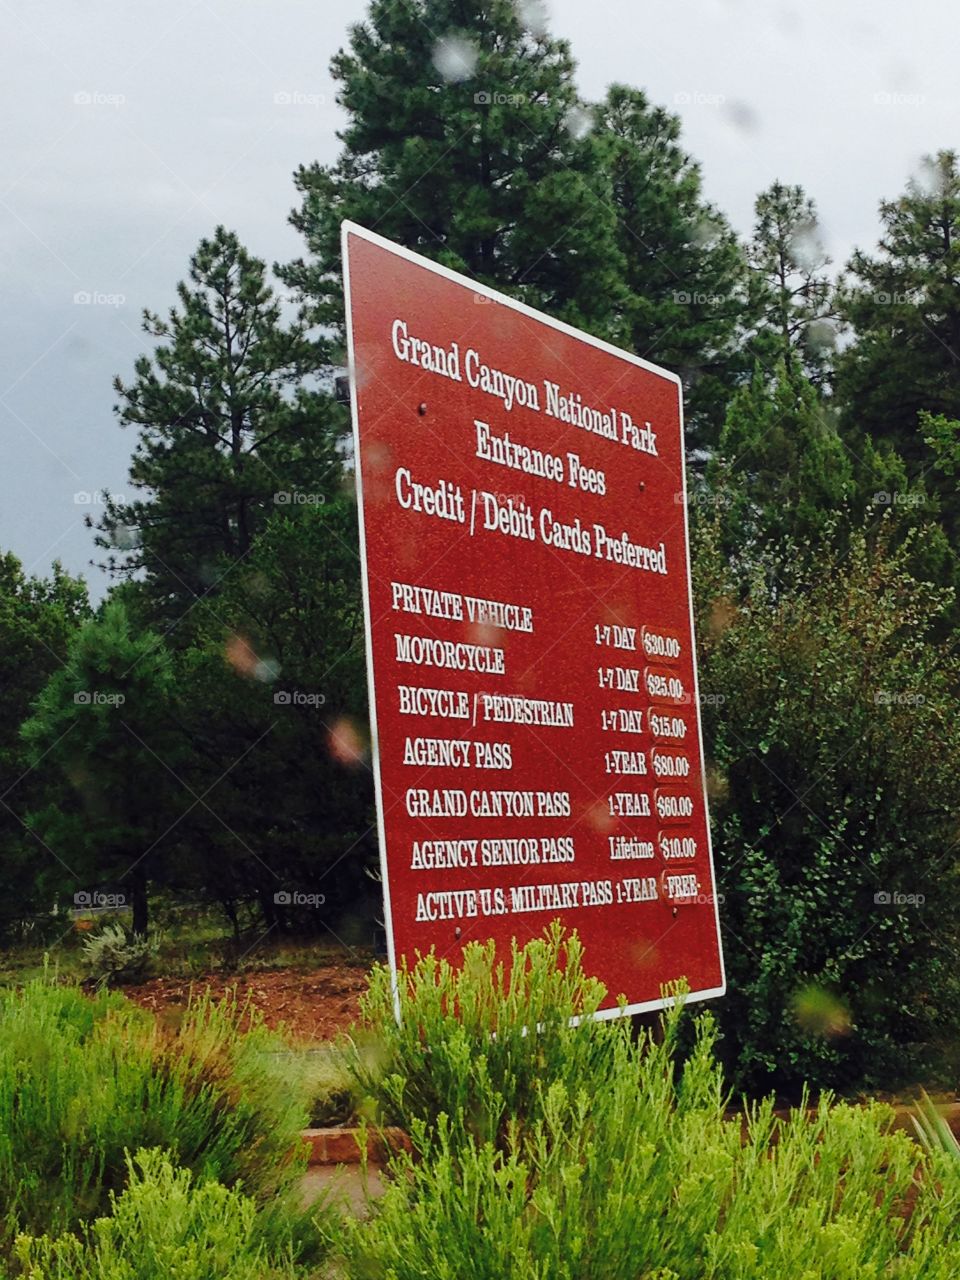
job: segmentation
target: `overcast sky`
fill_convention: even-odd
[[[285,218],[296,198],[290,177],[297,163],[335,158],[338,118],[327,66],[351,22],[364,16],[362,0],[0,0],[3,165],[0,174],[0,422],[3,484],[0,488],[0,550],[14,550],[32,572],[46,573],[55,556],[103,591],[84,521],[104,486],[123,494],[132,439],[114,420],[112,382],[149,343],[138,327],[142,307],[166,308],[198,239],[222,221],[268,262],[294,257],[301,245]],[[612,79],[637,85],[682,116],[685,146],[702,164],[707,194],[746,233],[755,194],[775,179],[802,183],[819,204],[828,248],[840,263],[854,246],[876,243],[878,200],[898,194],[923,153],[960,145],[960,104],[953,7],[944,0],[805,0],[546,0],[551,28],[572,42],[583,94],[598,97]]]

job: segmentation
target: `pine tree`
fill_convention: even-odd
[[[120,602],[107,603],[101,616],[86,623],[72,640],[66,663],[49,678],[21,732],[33,766],[42,771],[43,797],[27,822],[55,858],[48,883],[60,891],[79,892],[103,883],[119,886],[130,895],[134,932],[146,932],[148,920],[148,891],[151,881],[164,882],[179,837],[178,824],[198,800],[183,783],[172,714],[175,685],[172,661],[156,635],[135,630]]]
[[[688,434],[711,444],[722,421],[724,404],[743,369],[739,346],[745,305],[745,270],[742,250],[724,217],[703,196],[700,169],[680,147],[680,120],[665,109],[651,106],[642,92],[615,84],[596,111],[597,135],[611,180],[617,219],[617,239],[627,293],[623,325],[628,345],[638,354],[677,371],[684,377]]]
[[[569,322],[614,337],[624,269],[609,178],[602,168],[599,146],[574,84],[574,64],[567,43],[553,38],[513,0],[372,0],[367,21],[352,28],[348,49],[334,57],[332,70],[347,117],[341,157],[333,167],[302,166],[295,179],[304,200],[291,219],[305,237],[309,256],[284,270],[284,278],[313,302],[315,319],[335,327],[342,324],[339,225],[346,217]]]
[[[856,337],[838,363],[837,392],[847,424],[893,444],[916,476],[933,462],[917,417],[920,411],[960,418],[960,172],[956,152],[943,151],[925,161],[920,175],[910,180],[903,196],[879,206],[883,230],[876,257],[859,251],[853,255],[839,300],[842,317]]]
[[[739,390],[730,403],[716,454],[707,470],[713,496],[722,514],[723,545],[729,556],[742,556],[764,544],[806,540],[818,543],[856,494],[854,463],[838,432],[833,414],[810,383],[799,374],[790,375],[781,359],[770,374],[758,364],[750,383]]]
[[[36,800],[38,779],[20,736],[20,727],[48,678],[62,666],[72,637],[89,610],[85,585],[55,565],[50,579],[28,577],[15,555],[0,555],[0,872],[5,890],[0,897],[0,938],[34,914],[43,914],[51,905],[43,896],[40,869],[56,870],[56,859],[30,828],[28,814]]]
[[[756,331],[749,345],[756,358],[771,370],[778,359],[782,361],[787,375],[801,374],[819,387],[825,381],[829,356],[836,340],[833,286],[827,271],[831,261],[822,243],[816,205],[800,187],[776,183],[759,195],[755,203],[756,223],[748,254],[751,271],[751,309],[756,315]]]
[[[107,567],[115,573],[143,578],[150,619],[177,619],[206,594],[215,593],[219,579],[248,554],[258,531],[283,501],[318,500],[336,483],[340,469],[335,440],[345,415],[322,391],[307,389],[307,379],[322,365],[323,353],[301,324],[282,325],[280,304],[268,283],[264,263],[249,254],[235,235],[219,226],[212,239],[203,240],[190,262],[189,281],[178,285],[179,304],[165,318],[145,311],[143,328],[158,342],[152,356],[139,357],[132,383],[116,382],[119,421],[140,431],[129,476],[138,497],[129,501],[111,500],[99,528],[98,545],[108,551]]]
[[[353,28],[349,47],[332,62],[341,104],[349,114],[337,165],[301,167],[295,179],[303,198],[291,221],[304,235],[309,254],[281,272],[311,302],[313,318],[336,329],[342,324],[339,227],[346,217],[565,320],[685,374],[692,431],[715,438],[731,384],[743,373],[737,345],[745,308],[744,256],[727,222],[703,197],[699,170],[678,144],[680,120],[631,89],[615,86],[600,105],[581,102],[573,80],[575,67],[567,44],[548,35],[534,5],[507,0],[372,0],[368,21]]]
[[[355,502],[344,498],[317,507],[292,509],[274,516],[258,538],[250,556],[224,584],[214,616],[206,614],[193,646],[178,657],[178,686],[182,726],[191,755],[187,778],[193,791],[206,797],[206,807],[191,814],[196,889],[219,903],[235,921],[239,904],[257,904],[266,926],[315,932],[332,924],[342,934],[344,915],[363,916],[363,898],[373,887],[365,872],[375,853],[372,778],[364,756],[367,718],[362,602],[360,596]],[[310,899],[306,909],[277,895],[295,888]],[[229,767],[242,758],[242,769]]]

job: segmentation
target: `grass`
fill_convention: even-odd
[[[196,908],[167,904],[155,911],[154,927],[159,937],[159,948],[151,969],[154,974],[170,978],[200,981],[211,974],[244,974],[288,969],[307,971],[326,965],[369,967],[375,957],[370,949],[345,947],[337,941],[320,938],[284,937],[266,933],[257,918],[246,919],[239,943],[225,927],[222,913],[212,908]],[[63,979],[81,982],[89,975],[83,961],[83,941],[89,929],[100,929],[109,916],[52,921],[38,938],[0,951],[0,987],[20,985],[42,976],[52,961]]]

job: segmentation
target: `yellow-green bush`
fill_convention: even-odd
[[[784,1123],[775,1118],[772,1098],[730,1118],[716,1053],[713,1017],[697,1018],[691,1052],[681,1064],[676,1045],[683,1009],[667,1012],[658,1033],[633,1034],[628,1020],[570,1025],[547,1009],[543,994],[550,987],[562,1014],[597,1000],[596,987],[583,988],[576,944],[566,944],[564,971],[543,975],[559,943],[555,932],[520,955],[521,977],[505,987],[490,950],[471,944],[459,975],[428,958],[400,983],[402,1023],[384,1029],[386,1073],[378,1087],[383,1105],[406,1121],[415,1152],[393,1158],[387,1190],[371,1221],[345,1224],[342,1246],[346,1273],[355,1280],[678,1280],[952,1280],[960,1274],[960,1173],[956,1164],[930,1155],[905,1134],[891,1131],[893,1112],[883,1105],[852,1107],[823,1098],[812,1113],[800,1108]],[[379,973],[364,1011],[380,1016],[390,993],[388,974]]]
[[[368,991],[361,999],[361,1025],[354,1037],[351,1064],[359,1090],[378,1101],[382,1117],[413,1132],[416,1121],[445,1113],[454,1129],[482,1141],[499,1141],[509,1124],[530,1124],[541,1114],[544,1083],[563,1082],[572,1090],[608,1073],[614,1041],[592,1016],[605,996],[602,984],[584,974],[582,945],[576,935],[565,937],[558,924],[520,951],[515,946],[509,970],[496,962],[493,944],[472,944],[465,949],[462,968],[429,954],[399,977],[404,1017],[397,1023],[393,985],[389,970],[379,966],[372,972]]]
[[[128,1164],[128,1181],[123,1193],[111,1195],[110,1214],[96,1219],[81,1235],[68,1233],[56,1238],[21,1236],[16,1243],[16,1258],[25,1280],[173,1280],[286,1280],[298,1274],[290,1249],[274,1249],[261,1233],[257,1202],[253,1198],[215,1182],[200,1182],[186,1169],[176,1167],[163,1150],[140,1151]]]
[[[272,1205],[288,1196],[305,1164],[300,1132],[306,1121],[306,1083],[291,1077],[291,1063],[279,1038],[256,1022],[241,1032],[236,1009],[222,1008],[203,998],[192,1005],[175,1034],[159,1028],[153,1018],[117,995],[91,997],[43,978],[19,991],[0,992],[0,1256],[16,1231],[56,1235],[108,1211],[111,1192],[121,1193],[129,1176],[126,1153],[144,1147],[161,1148],[202,1180],[218,1180],[229,1187],[240,1182],[257,1203]]]

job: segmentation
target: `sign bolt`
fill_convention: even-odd
[[[426,403],[419,403],[417,412],[421,416],[425,416],[427,412],[427,407]]]

